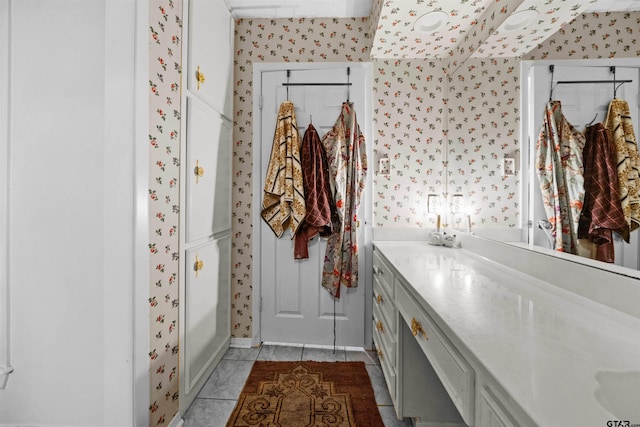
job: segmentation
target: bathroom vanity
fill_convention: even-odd
[[[635,308],[622,300],[635,299],[635,307],[640,303],[640,280],[563,260],[539,259],[540,254],[521,248],[468,236],[461,240],[461,248],[431,246],[421,241],[374,241],[373,260],[373,337],[383,371],[398,417],[412,417],[418,426],[451,425],[486,426],[606,426],[608,421],[625,420],[640,424],[640,319]],[[564,262],[563,277],[547,278],[543,267],[550,262]],[[618,292],[614,300],[608,293]]]

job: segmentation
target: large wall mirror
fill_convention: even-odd
[[[570,255],[555,251],[553,242],[545,222],[547,218],[543,205],[542,192],[535,169],[536,153],[536,144],[541,128],[547,104],[550,100],[559,101],[564,118],[579,131],[583,133],[588,125],[605,121],[609,105],[614,98],[624,100],[628,103],[636,139],[640,133],[639,101],[640,58],[588,60],[523,61],[521,67],[521,137],[522,145],[521,160],[523,167],[522,185],[523,197],[523,222],[525,226],[521,240],[533,249],[557,254],[575,261],[588,263],[597,262],[603,268],[640,270],[640,229],[631,233],[629,244],[614,234],[615,261],[611,263],[597,261],[585,251],[578,250],[579,255]]]

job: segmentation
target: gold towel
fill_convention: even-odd
[[[297,127],[293,102],[285,101],[280,105],[272,149],[267,171],[264,189],[263,208],[261,212],[261,216],[271,228],[277,237],[281,237],[286,229],[290,227],[292,239],[306,215],[302,172],[300,157],[300,139]]]

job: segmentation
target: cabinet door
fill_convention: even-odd
[[[185,311],[185,327],[184,348],[186,384],[185,392],[189,393],[193,387],[203,375],[214,361],[215,356],[221,353],[221,348],[227,346],[230,338],[230,308],[229,304],[230,272],[230,236],[217,240],[211,241],[186,251]]]
[[[217,232],[230,229],[230,218],[231,190],[230,184],[231,164],[231,124],[196,99],[187,98],[186,137],[186,163],[185,167],[187,172],[186,193],[186,243],[210,236]]]
[[[232,95],[233,21],[224,1],[220,0],[189,0],[188,27],[189,37],[186,81],[188,91],[201,99],[221,114],[228,118],[232,118]],[[198,71],[205,81],[198,80],[197,75]]]
[[[508,412],[491,390],[486,385],[481,388],[480,410],[479,412],[480,418],[478,425],[481,427],[515,427],[520,425],[514,422]]]

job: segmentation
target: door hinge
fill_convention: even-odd
[[[259,300],[259,304],[258,311],[261,312],[262,312],[263,300],[263,299],[261,296]]]
[[[261,93],[259,96],[259,109],[262,110],[263,108],[263,97]]]

